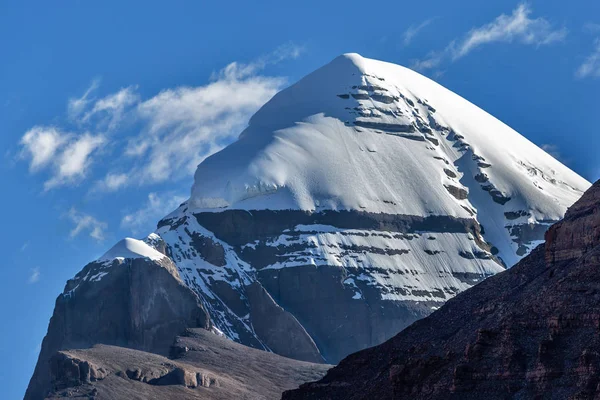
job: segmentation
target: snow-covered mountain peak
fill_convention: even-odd
[[[469,218],[485,208],[487,217],[479,222],[504,226],[506,214],[511,221],[528,222],[558,220],[590,184],[515,131],[484,111],[426,77],[398,65],[364,58],[357,54],[344,54],[276,95],[255,114],[238,141],[203,162],[196,172],[190,207],[196,209],[260,209],[347,210],[426,216],[439,215]]]
[[[156,232],[142,241],[126,238],[97,262],[88,264],[65,288],[65,296],[72,300],[91,287],[109,285],[124,268],[164,267],[178,283],[192,290],[210,316],[211,324],[229,338],[245,344],[303,360],[337,362],[351,352],[379,344],[461,292],[514,264],[543,240],[546,229],[576,201],[590,184],[499,120],[431,80],[404,67],[346,53],[274,96],[255,114],[238,140],[198,165],[190,200],[160,221]]]

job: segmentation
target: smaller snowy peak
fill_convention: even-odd
[[[165,256],[144,241],[131,238],[125,238],[119,242],[101,257],[98,261],[102,262],[111,261],[115,259],[129,259],[148,258],[155,261],[164,258]]]
[[[146,262],[147,264],[158,265],[163,268],[167,269],[172,276],[179,281],[181,281],[180,277],[175,265],[161,251],[165,248],[166,244],[160,236],[155,233],[153,233],[142,240],[130,238],[126,238],[122,240],[115,245],[100,258],[90,263],[83,269],[72,279],[68,281],[63,293],[70,299],[81,286],[85,291],[88,284],[100,282],[106,277],[113,273],[118,273],[119,268],[112,268],[116,265],[125,265],[127,260],[142,260],[141,266]]]

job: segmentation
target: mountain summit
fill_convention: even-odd
[[[418,73],[397,65],[364,58],[357,54],[345,54],[279,93],[253,116],[239,140],[200,164],[196,173],[189,207],[197,209],[262,209],[281,210],[296,209],[314,212],[348,210],[421,216],[444,215],[460,218],[475,218],[490,231],[483,236],[499,250],[498,255],[511,266],[531,247],[531,242],[543,236],[524,232],[516,226],[548,224],[561,218],[567,207],[580,197],[590,184],[512,129],[467,101]]]
[[[157,230],[142,242],[128,238],[70,280],[59,298],[28,394],[48,387],[42,368],[55,351],[104,343],[166,354],[169,340],[182,326],[208,329],[245,345],[305,361],[336,363],[350,353],[383,342],[416,320],[426,316],[460,292],[514,264],[541,241],[547,228],[561,217],[590,184],[509,127],[449,90],[409,69],[347,53],[274,96],[254,116],[237,141],[199,164],[190,199],[159,222]],[[158,279],[152,286],[143,274],[147,271]],[[105,301],[109,291],[123,294]],[[119,298],[129,307],[117,309]],[[111,320],[111,306],[119,320]]]

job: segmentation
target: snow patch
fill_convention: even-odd
[[[119,242],[101,257],[98,261],[103,262],[111,261],[117,259],[132,259],[147,258],[156,261],[166,257],[164,255],[153,248],[143,241],[131,238],[125,238]]]

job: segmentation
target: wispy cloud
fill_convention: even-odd
[[[289,59],[296,59],[305,51],[305,47],[289,42],[280,46],[273,51],[254,60],[248,63],[233,62],[229,64],[224,68],[216,72],[211,75],[211,80],[240,80],[256,74],[265,68],[269,65],[273,65]]]
[[[583,31],[587,33],[593,34],[600,33],[600,24],[596,23],[588,22],[583,25]]]
[[[529,6],[525,4],[521,4],[513,11],[512,15],[501,15],[492,22],[481,27],[472,30],[467,34],[466,38],[457,45],[452,51],[452,56],[454,60],[463,57],[476,48],[488,43],[499,42],[519,42],[525,44],[538,46],[545,45],[564,40],[568,32],[566,28],[554,29],[551,23],[544,18],[530,18],[531,10]]]
[[[97,78],[93,80],[88,88],[82,96],[78,98],[69,98],[67,107],[68,115],[71,119],[77,119],[83,112],[87,108],[89,103],[94,100],[91,96],[94,91],[98,89],[100,82],[101,81]]]
[[[149,194],[146,204],[140,209],[126,215],[122,218],[121,227],[129,230],[134,234],[138,234],[146,230],[152,229],[155,222],[177,208],[181,204],[186,200],[185,196],[171,192],[161,194],[153,193]]]
[[[412,65],[411,63],[411,68],[417,71],[423,71],[433,69],[439,67],[445,59],[446,53],[444,52],[430,52],[424,59],[418,60],[413,60]]]
[[[220,70],[213,73],[209,83],[202,86],[167,89],[150,98],[143,100],[132,92],[128,97],[139,100],[127,114],[127,118],[134,120],[140,127],[140,134],[129,137],[124,146],[124,154],[132,165],[128,170],[109,171],[106,176],[95,184],[95,190],[113,191],[125,186],[125,182],[137,185],[153,184],[191,175],[199,163],[209,155],[219,150],[226,144],[235,138],[245,126],[250,116],[285,85],[286,79],[259,75],[260,71],[269,65],[278,63],[286,59],[296,59],[304,48],[288,44],[277,49],[273,52],[249,63],[232,62]]]
[[[68,139],[68,135],[63,133],[52,127],[46,127],[36,126],[25,133],[20,142],[21,147],[20,158],[24,159],[29,158],[30,160],[29,166],[30,172],[35,172],[49,164],[53,160],[59,149]]]
[[[105,222],[100,221],[91,215],[82,212],[72,207],[66,216],[74,225],[73,229],[70,232],[70,237],[74,238],[83,233],[87,233],[92,238],[98,241],[103,241],[105,238],[105,232],[108,226]]]
[[[576,77],[580,79],[590,77],[596,78],[600,77],[600,38],[596,38],[594,42],[594,48],[591,53],[587,56],[583,62],[577,69],[575,73]]]
[[[24,134],[20,142],[21,148],[20,159],[29,159],[29,169],[32,174],[45,169],[50,170],[50,177],[43,186],[46,191],[59,186],[78,183],[85,177],[92,160],[92,153],[106,143],[104,136],[85,133],[78,135],[61,131],[54,127],[36,126]]]
[[[436,18],[430,18],[417,25],[412,25],[403,33],[402,37],[402,41],[404,46],[409,46],[412,41],[421,31],[432,23]]]
[[[288,82],[285,78],[265,74],[264,69],[285,60],[298,58],[304,50],[303,47],[288,43],[272,52],[247,63],[233,62],[214,72],[206,84],[199,86],[185,86],[165,89],[150,97],[143,97],[135,84],[110,93],[100,93],[100,81],[94,80],[80,98],[69,98],[64,123],[51,126],[34,126],[21,137],[18,160],[26,160],[31,174],[47,174],[44,185],[46,191],[74,185],[86,185],[90,193],[109,192],[167,182],[172,188],[177,180],[190,177],[200,162],[235,139],[246,126],[251,116]],[[153,189],[143,207],[124,216],[120,227],[136,232],[147,228],[146,223],[154,221],[176,208],[186,197],[171,191],[162,194]],[[105,240],[108,224],[72,207],[64,216],[74,224],[69,235],[73,238],[87,235],[98,241]],[[99,164],[100,155],[106,161]]]
[[[221,78],[205,86],[192,88],[186,87],[166,90],[154,97],[139,104],[137,108],[138,116],[145,126],[141,134],[129,140],[126,153],[140,162],[132,172],[141,183],[152,183],[161,182],[173,177],[192,174],[196,167],[204,158],[220,149],[228,142],[234,139],[245,126],[250,116],[285,84],[285,79],[252,75],[246,77],[245,66],[229,64],[221,74]]]
[[[561,154],[559,150],[558,146],[557,146],[553,144],[542,144],[540,147],[547,153],[556,159],[562,162],[563,162]]]
[[[36,126],[26,133],[21,140],[21,158],[28,160],[32,174],[46,169],[51,175],[44,185],[45,190],[81,183],[89,174],[99,151],[108,158],[119,159],[119,163],[105,163],[101,178],[95,178],[91,192],[109,192],[119,190],[130,185],[149,185],[190,176],[201,161],[233,140],[243,130],[252,114],[286,84],[286,78],[267,76],[261,73],[267,66],[300,56],[305,49],[290,42],[248,63],[233,62],[212,74],[209,82],[203,86],[170,88],[144,100],[134,84],[103,96],[98,96],[99,80],[94,80],[82,96],[68,100],[67,112],[71,125],[59,126]]]
[[[503,14],[497,17],[491,22],[471,30],[461,39],[451,41],[443,50],[432,52],[422,60],[415,60],[412,65],[414,69],[423,70],[435,68],[447,61],[452,62],[464,57],[474,50],[488,44],[501,42],[508,43],[514,42],[537,47],[563,41],[568,33],[566,28],[556,28],[546,19],[542,17],[536,18],[530,18],[532,11],[528,4],[522,3],[509,15]]]
[[[80,182],[86,175],[89,167],[92,161],[91,154],[105,143],[106,139],[103,136],[84,133],[68,144],[55,162],[55,169],[54,176],[44,184],[45,190],[49,190],[58,186]]]
[[[82,120],[84,122],[89,122],[94,118],[99,118],[95,123],[97,129],[106,126],[106,129],[112,130],[117,127],[124,115],[126,110],[140,101],[140,96],[136,93],[137,87],[129,86],[98,100],[94,103],[93,108],[84,114]]]
[[[41,277],[40,267],[36,267],[31,269],[28,281],[29,284],[33,284],[39,281]]]
[[[130,177],[127,173],[109,172],[103,179],[96,182],[93,187],[91,191],[94,192],[113,192],[118,190],[126,186],[130,179]]]

